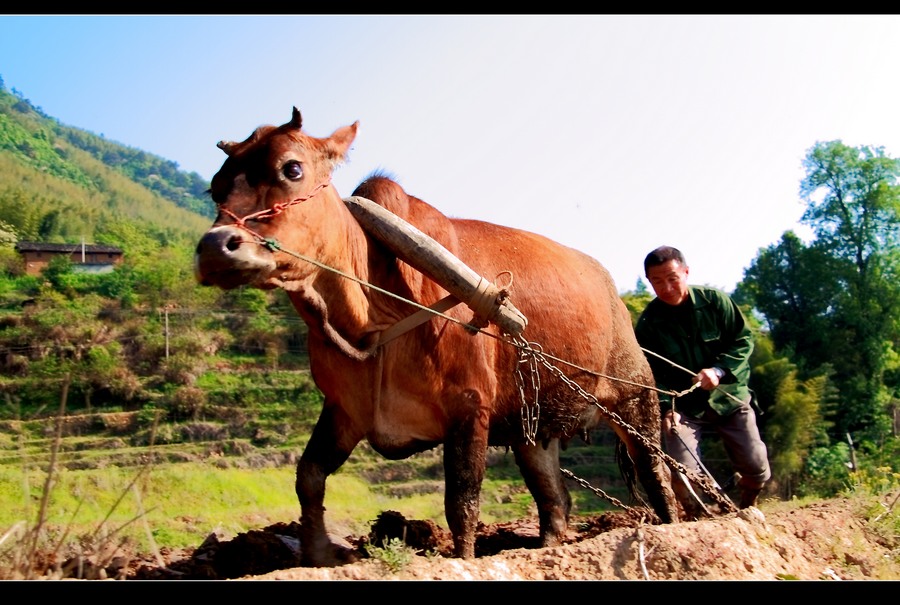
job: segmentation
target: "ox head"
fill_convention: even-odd
[[[199,283],[229,289],[244,285],[262,288],[286,287],[290,289],[309,275],[312,265],[301,262],[285,251],[321,258],[330,244],[321,236],[328,233],[343,205],[330,180],[334,168],[346,159],[349,148],[357,133],[358,122],[338,129],[329,138],[315,138],[303,133],[301,113],[294,106],[291,120],[281,126],[260,126],[243,142],[219,142],[217,146],[229,156],[212,180],[209,192],[218,210],[216,221],[199,242],[195,255],[195,274]]]

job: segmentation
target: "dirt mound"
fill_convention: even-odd
[[[122,575],[133,580],[218,579],[286,580],[773,580],[784,579],[815,580],[900,580],[900,543],[874,534],[851,500],[837,499],[802,506],[774,503],[696,522],[661,525],[648,525],[636,510],[573,518],[565,544],[551,548],[539,548],[537,518],[479,526],[474,560],[452,559],[450,533],[430,521],[408,520],[392,510],[382,513],[365,536],[332,537],[357,551],[360,561],[335,568],[296,568],[300,547],[297,523],[279,524],[241,534],[228,541],[212,535],[194,551],[163,553],[160,558],[133,559]],[[385,554],[392,539],[401,539],[418,554],[392,559],[366,546],[381,546]]]

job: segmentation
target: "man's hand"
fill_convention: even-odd
[[[680,414],[672,410],[668,410],[663,414],[662,423],[662,430],[666,432],[674,432],[676,426],[680,421]]]
[[[709,391],[714,389],[720,385],[720,376],[718,368],[705,368],[693,377],[693,382],[695,383],[699,382],[702,389]]]

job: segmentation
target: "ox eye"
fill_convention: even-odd
[[[299,180],[303,175],[303,170],[300,162],[294,161],[289,161],[282,167],[282,172],[285,177],[290,180]]]

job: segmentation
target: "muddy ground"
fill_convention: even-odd
[[[452,559],[450,533],[430,521],[409,520],[392,510],[382,513],[365,536],[332,536],[355,550],[360,561],[334,568],[298,568],[297,523],[278,524],[230,537],[212,535],[194,549],[168,550],[148,555],[120,553],[101,566],[84,559],[79,565],[83,579],[119,579],[129,581],[223,580],[280,580],[303,581],[358,580],[468,581],[473,580],[520,581],[573,580],[900,580],[900,538],[874,530],[858,504],[849,499],[834,499],[803,505],[770,501],[742,511],[696,521],[662,525],[647,523],[641,508],[573,518],[564,546],[539,548],[537,518],[479,526],[474,560]],[[367,545],[383,545],[403,535],[415,553],[399,560],[376,555]],[[59,567],[47,571],[46,578],[60,577]]]

